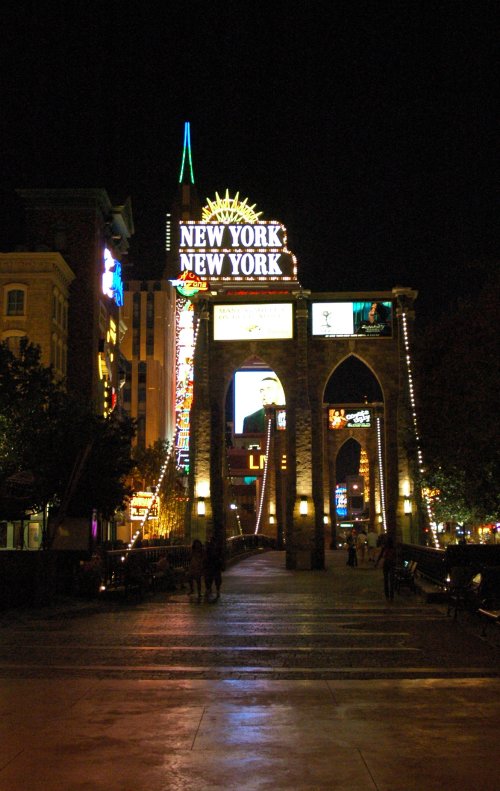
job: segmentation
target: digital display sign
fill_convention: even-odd
[[[329,408],[328,413],[328,428],[332,430],[339,430],[345,428],[370,428],[372,424],[371,419],[371,414],[370,409],[366,408]]]
[[[285,406],[285,395],[280,380],[274,371],[270,369],[238,370],[234,376],[234,428],[235,434],[262,434],[266,431],[265,406],[273,404],[280,406]]]
[[[312,303],[312,334],[316,336],[331,337],[392,337],[392,321],[393,309],[391,301],[374,301],[338,302],[318,302]]]
[[[102,276],[102,289],[103,293],[115,301],[117,306],[122,307],[124,303],[123,284],[121,270],[121,264],[118,260],[114,259],[109,249],[105,247],[104,254],[104,268]]]
[[[289,303],[264,303],[262,304],[231,304],[214,306],[213,323],[215,341],[248,340],[268,340],[289,339],[293,338],[293,305]]]

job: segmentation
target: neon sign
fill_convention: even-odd
[[[104,270],[102,276],[102,292],[116,302],[117,306],[122,307],[124,303],[123,290],[123,283],[121,273],[121,264],[118,260],[114,259],[109,249],[105,247],[104,254]]]
[[[347,516],[347,488],[345,484],[337,484],[335,490],[335,496],[336,512],[339,517],[343,517]]]
[[[222,199],[216,192],[216,201],[208,201],[208,205],[203,209],[201,222],[189,221],[179,223],[179,252],[181,273],[188,272],[202,279],[216,280],[252,280],[256,281],[279,280],[285,281],[296,280],[297,270],[295,257],[287,248],[286,227],[277,221],[260,221],[260,213],[254,212],[254,206],[247,205],[247,199],[240,201],[237,193],[235,198],[230,198],[228,191]]]
[[[190,413],[193,397],[193,363],[195,343],[194,322],[194,306],[188,299],[176,299],[176,432],[175,441],[177,465],[187,473],[189,472],[189,451]]]
[[[186,270],[180,274],[178,279],[170,281],[172,286],[176,287],[179,294],[188,298],[194,295],[200,291],[204,291],[208,290],[208,283],[193,273]]]

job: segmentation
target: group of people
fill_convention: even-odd
[[[212,600],[212,590],[215,585],[215,600],[219,600],[222,581],[222,572],[224,568],[224,561],[223,548],[213,535],[204,547],[202,543],[199,539],[195,539],[192,544],[188,576],[189,588],[189,595],[193,595],[196,591],[198,601],[201,601],[202,595],[202,581],[204,581],[205,590],[204,595],[207,601]]]
[[[348,535],[346,540],[348,553],[347,565],[354,567],[358,565],[358,556],[360,562],[364,562],[366,556],[369,562],[375,562],[377,553],[377,548],[380,546],[379,537],[373,528],[370,528],[367,533],[362,529],[359,531],[354,530]]]
[[[360,560],[364,562],[366,550],[368,550],[368,562],[373,562],[376,569],[381,561],[382,563],[384,582],[384,593],[387,600],[394,601],[394,583],[396,560],[396,551],[392,537],[384,533],[378,534],[370,527],[367,535],[363,530],[357,532],[353,530],[347,537],[347,546],[348,556],[347,565],[354,567],[358,565],[358,551],[360,555]]]

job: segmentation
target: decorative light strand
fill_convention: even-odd
[[[380,499],[383,531],[387,533],[386,507],[385,500],[385,480],[383,462],[382,444],[381,425],[381,419],[379,415],[376,418],[377,446],[379,471],[380,487]]]
[[[405,354],[410,404],[412,415],[413,427],[417,448],[417,457],[419,473],[424,474],[425,470],[422,451],[420,443],[420,436],[418,426],[414,385],[412,371],[410,350],[408,326],[406,313],[403,310],[401,314],[403,333],[403,338],[405,349]],[[439,543],[437,535],[437,526],[433,512],[431,499],[428,493],[424,491],[423,495],[427,513],[435,547],[439,547]]]
[[[173,444],[170,444],[166,458],[161,468],[159,477],[151,500],[139,528],[138,528],[128,544],[128,549],[132,549],[143,529],[149,517],[149,515],[158,498],[162,482],[168,467],[173,450]]]
[[[254,534],[257,535],[259,531],[265,495],[269,459],[269,455],[271,432],[272,418],[268,414],[267,421],[267,431],[266,442],[265,461],[262,480],[261,493]]]

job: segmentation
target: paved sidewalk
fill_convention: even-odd
[[[383,597],[381,572],[368,566],[346,569],[343,553],[329,553],[326,572],[290,572],[283,568],[284,555],[272,552],[230,567],[224,575],[222,598],[218,604],[195,604],[186,594],[157,596],[132,606],[97,604],[93,612],[80,610],[2,614],[0,621],[0,791],[240,791],[336,789],[346,791],[494,791],[499,788],[495,737],[500,710],[499,650],[479,639],[472,624],[451,622],[441,609],[412,595],[400,595],[390,607]],[[364,680],[362,665],[367,659],[377,674]],[[356,672],[352,680],[343,673],[347,655]],[[221,664],[223,654],[228,662],[240,656],[241,668]],[[423,654],[425,661],[414,676],[414,664]],[[256,656],[254,667],[242,663]]]

